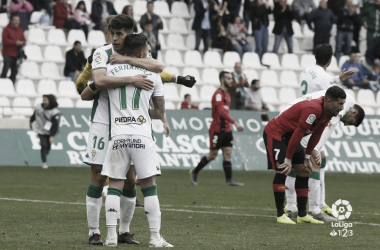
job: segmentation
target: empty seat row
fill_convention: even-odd
[[[211,102],[212,96],[217,89],[217,87],[216,86],[208,85],[201,86],[201,87],[198,95],[198,89],[193,87],[194,88],[188,88],[184,86],[182,86],[181,85],[179,93],[178,90],[177,85],[172,83],[166,83],[168,84],[164,84],[164,92],[165,100],[171,101],[178,102],[183,100],[185,94],[190,94],[192,102],[197,102],[206,101]]]
[[[40,72],[39,67],[36,62],[30,61],[27,60],[22,63],[20,67],[19,73],[23,76],[27,78],[36,80],[45,78],[57,80],[64,80],[69,79],[69,78],[62,76],[60,72],[56,63],[52,62],[46,62],[42,63]]]

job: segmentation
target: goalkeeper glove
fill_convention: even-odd
[[[192,76],[189,75],[185,76],[178,76],[177,79],[177,84],[180,84],[190,88],[192,88],[196,82],[195,78]]]

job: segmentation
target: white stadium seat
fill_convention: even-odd
[[[163,29],[159,31],[161,32],[159,33],[168,34],[170,33],[169,27],[165,18],[161,18],[163,26]]]
[[[185,52],[184,61],[185,64],[190,66],[197,67],[201,67],[203,66],[202,57],[199,51],[193,50],[189,50]]]
[[[171,101],[166,101],[166,98],[165,100],[165,110],[175,110],[176,109],[175,104]]]
[[[200,102],[198,106],[199,110],[210,109],[212,108],[212,106],[211,102]]]
[[[360,89],[357,93],[357,100],[360,105],[372,107],[377,107],[380,105],[376,103],[374,94],[372,90],[366,89]]]
[[[29,61],[25,61],[21,64],[19,73],[25,77],[32,79],[40,79],[41,77],[41,76],[39,72],[39,68],[36,62]]]
[[[75,40],[76,41],[80,41],[82,45],[82,46],[86,46],[87,44],[86,38],[84,33],[83,30],[77,30],[73,29],[69,31],[67,40],[69,45],[74,45]]]
[[[158,39],[160,43],[161,47],[161,50],[166,49],[167,49],[167,45],[166,44],[165,39],[162,33],[159,33]]]
[[[44,52],[44,57],[46,61],[50,61],[58,63],[64,63],[65,61],[64,57],[63,57],[61,48],[59,46],[55,45],[47,45]]]
[[[0,26],[0,37],[2,37],[3,30]],[[0,39],[0,44],[2,44],[2,39]]]
[[[17,92],[16,94],[13,83],[10,79],[4,78],[5,79],[0,79],[1,92],[0,93],[2,96],[6,96],[11,97],[17,96]]]
[[[16,91],[19,96],[34,97],[40,96],[36,93],[35,86],[32,80],[28,79],[21,79],[17,81],[16,86]]]
[[[307,25],[304,25],[302,30],[303,36],[303,37],[307,37],[312,38],[314,37],[314,32],[312,30],[311,31]]]
[[[378,91],[376,97],[377,103],[380,104],[380,91]]]
[[[180,96],[183,97],[184,97],[185,94],[190,94],[191,96],[192,103],[193,102],[199,102],[201,101],[199,96],[198,93],[197,88],[189,88],[182,85],[181,84],[180,91]]]
[[[375,115],[375,111],[372,107],[364,106],[362,107],[366,115]]]
[[[356,97],[355,92],[351,89],[345,89],[343,90],[347,93],[345,94],[352,96],[350,97],[354,97],[353,98],[356,103]],[[379,91],[378,93],[380,93]]]
[[[378,108],[376,114],[376,115],[380,115],[380,108]]]
[[[28,97],[16,97],[13,101],[13,105],[12,103],[13,108],[13,112],[18,115],[21,115],[30,116],[33,114],[33,110],[31,107],[31,103]]]
[[[61,97],[57,99],[58,106],[60,107],[69,108],[74,108],[74,104],[72,100],[69,98],[65,97]]]
[[[297,97],[296,90],[295,92],[294,88],[286,87],[284,87],[280,89],[279,94],[279,98],[281,102],[285,104],[293,101],[298,98]]]
[[[204,53],[204,63],[206,66],[213,67],[218,67],[222,68],[224,67],[222,63],[221,58],[219,53],[215,51],[208,51]]]
[[[62,29],[52,29],[48,31],[48,34],[47,39],[49,44],[52,45],[57,45],[64,46],[68,45],[65,34]]]
[[[270,69],[282,69],[282,68],[279,61],[278,55],[274,53],[264,53],[262,59],[262,64],[271,66],[270,67]]]
[[[328,71],[339,72],[340,72],[340,68],[338,66],[337,61],[335,57],[336,56],[332,56],[332,58],[331,63],[327,69]]]
[[[131,4],[129,2],[128,0],[115,0],[114,3],[114,7],[117,13],[120,14],[121,14],[124,7]]]
[[[195,49],[196,41],[195,34],[189,34],[186,38],[186,46],[191,49]],[[203,41],[201,41],[199,47],[199,51],[204,51],[204,46]]]
[[[134,1],[133,6],[134,15],[137,16],[141,16],[147,12],[147,7],[146,9],[147,3],[146,1]],[[140,19],[136,19],[137,22]]]
[[[252,80],[256,80],[255,79],[259,80],[259,77],[257,72],[255,71],[257,70],[247,69],[242,71],[244,72],[243,73],[246,75],[249,85],[251,84]]]
[[[301,87],[298,81],[297,76],[295,72],[290,70],[285,70],[281,72],[280,77],[280,81],[281,85],[297,88]]]
[[[44,30],[40,28],[31,28],[33,29],[29,29],[28,36],[27,38],[28,44],[35,44],[42,45],[46,45],[47,43]]]
[[[228,51],[224,53],[223,58],[223,62],[224,66],[229,67],[234,67],[237,62],[241,62],[241,61],[240,57],[238,53],[234,51]]]
[[[40,80],[38,84],[38,90],[37,90],[40,95],[49,94],[57,95],[58,93],[57,89],[56,84],[53,80],[47,80],[43,79],[45,80]]]
[[[78,108],[92,108],[93,104],[93,102],[91,101],[84,101],[80,99],[79,98],[76,102],[75,107]]]
[[[242,66],[247,68],[260,69],[268,69],[260,64],[260,59],[257,53],[253,52],[247,52],[243,54],[242,62]]]
[[[299,23],[295,21],[293,21],[292,24],[292,26],[294,34],[293,36],[296,38],[303,38],[304,36],[301,30],[301,27]]]
[[[168,65],[179,66],[184,66],[182,59],[181,53],[177,50],[167,50],[165,53],[165,63]]]
[[[183,34],[187,34],[190,32],[187,29],[186,23],[185,22],[183,18],[177,17],[173,17],[175,18],[171,18],[169,22],[169,28],[170,32],[173,32]]]
[[[97,30],[91,30],[88,34],[88,40],[89,46],[100,47],[106,44],[105,35],[103,31]]]
[[[60,81],[58,85],[58,90],[59,96],[61,96],[73,98],[79,98],[80,96],[78,95],[75,83],[70,80],[68,81]]]
[[[201,87],[200,92],[200,99],[205,102],[209,101],[210,103],[212,99],[212,97],[214,93],[217,89],[218,88],[212,85],[205,85]],[[192,100],[193,102],[193,97]]]
[[[262,97],[264,102],[270,104],[275,104],[273,105],[279,104],[279,102],[277,96],[276,90],[272,87],[261,87],[260,90]]]
[[[209,84],[217,86],[220,86],[219,75],[219,73],[217,69],[213,68],[204,68],[202,74],[202,82],[205,84]]]
[[[261,86],[280,86],[280,84],[278,80],[278,77],[276,71],[272,70],[263,70],[261,74],[260,79]]]
[[[29,45],[27,44],[24,48],[24,50],[28,60],[38,62],[43,62],[44,60],[42,56],[42,53],[40,47],[37,45]]]
[[[196,81],[196,85],[198,85],[203,84],[203,83],[200,76],[198,69],[194,67],[186,67],[183,69],[183,73],[182,75],[184,76],[189,75],[194,77]]]
[[[2,115],[5,116],[11,116],[13,113],[10,103],[9,99],[8,98],[4,96],[0,96],[0,109],[2,109]]]
[[[301,66],[302,70],[303,70],[309,67],[316,65],[316,63],[315,56],[310,54],[303,54],[301,58]]]
[[[167,66],[169,67],[165,67],[164,70],[172,74],[175,74],[176,76],[180,75],[180,72],[178,68],[173,66]]]
[[[349,56],[347,55],[342,55],[341,57],[340,55],[339,64],[339,69],[341,70],[344,63],[349,60]]]
[[[298,70],[302,70],[301,65],[300,67],[298,56],[294,54],[285,54],[282,56],[281,63],[282,67],[285,69]]]
[[[5,27],[9,24],[9,20],[8,15],[7,13],[1,13],[0,16],[0,27]]]
[[[161,17],[171,17],[171,12],[170,14],[168,3],[165,1],[155,1],[154,4],[154,13]]]
[[[172,83],[168,83],[163,85],[164,89],[164,92],[165,100],[177,102],[182,100],[179,96],[176,84]]]
[[[190,49],[186,47],[184,43],[183,36],[179,34],[172,34],[172,33],[168,35],[167,40],[167,46],[171,49],[183,50],[187,50]]]
[[[41,105],[43,100],[43,98],[41,97],[39,97],[35,99],[33,107],[37,107],[37,105]]]
[[[180,2],[176,1],[172,3],[171,10],[172,16],[175,16],[185,18],[189,18],[191,17],[189,12],[188,7],[186,3],[182,2]]]
[[[302,44],[302,49],[305,51],[309,51],[313,50],[313,38],[311,38],[307,37],[303,39]],[[334,37],[334,41],[335,43],[335,39]],[[330,43],[331,45],[331,41],[330,39]]]
[[[30,24],[39,24],[39,22],[41,18],[41,16],[46,12],[42,11],[33,11],[30,17]]]
[[[44,62],[41,67],[41,76],[45,78],[59,80],[65,79],[65,77],[62,77],[61,74],[60,74],[57,66],[56,63],[52,62]]]

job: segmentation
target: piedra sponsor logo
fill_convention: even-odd
[[[115,124],[118,125],[131,125],[129,124],[141,125],[145,123],[146,123],[146,119],[141,115],[140,116],[136,118],[134,117],[116,117],[115,120]]]

